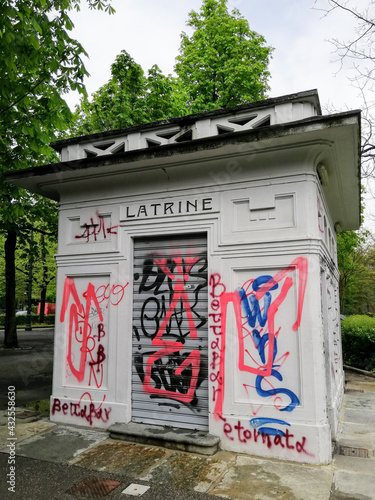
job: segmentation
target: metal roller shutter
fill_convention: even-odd
[[[208,330],[207,313],[208,309],[207,266],[207,241],[205,235],[188,235],[183,237],[167,237],[140,239],[136,240],[134,246],[134,284],[133,329],[132,421],[192,429],[208,430]]]

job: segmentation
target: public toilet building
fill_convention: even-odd
[[[53,392],[51,399],[52,421],[120,430],[121,426],[143,429],[164,427],[175,433],[190,431],[190,435],[215,436],[220,448],[265,457],[318,464],[330,462],[340,414],[344,383],[340,331],[336,231],[358,229],[360,221],[360,112],[354,111],[322,116],[317,91],[309,91],[230,108],[52,143],[61,156],[61,162],[9,174],[8,180],[59,202],[59,232]]]

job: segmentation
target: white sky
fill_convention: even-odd
[[[314,9],[315,5],[314,0],[228,0],[228,8],[237,8],[248,21],[251,29],[263,35],[269,45],[275,48],[270,68],[271,76],[271,97],[318,88],[322,106],[330,104],[336,108],[355,107],[359,105],[356,99],[356,90],[350,86],[345,71],[336,75],[340,64],[331,62],[338,58],[334,53],[334,47],[327,41],[332,37],[347,38],[353,30],[353,23],[350,17],[339,11],[323,18],[323,13]],[[72,36],[80,41],[91,58],[84,61],[91,76],[86,81],[87,90],[90,95],[110,78],[110,67],[121,50],[125,49],[146,72],[153,64],[157,64],[165,74],[172,73],[179,47],[181,32],[190,30],[185,26],[190,10],[200,11],[201,0],[112,0],[112,4],[117,11],[113,16],[100,11],[89,10],[83,0],[81,12],[70,14],[75,26]],[[78,101],[78,95],[73,94],[68,97],[69,105],[74,106]],[[318,0],[317,6],[326,6],[326,0]]]
[[[350,71],[348,67],[341,70],[333,46],[328,40],[335,38],[342,40],[352,39],[355,25],[351,17],[339,9],[327,16],[316,7],[327,7],[327,0],[286,0],[228,0],[228,8],[237,8],[248,21],[251,29],[265,37],[267,44],[275,48],[270,66],[270,98],[317,88],[322,107],[339,110],[358,109],[361,103],[358,97],[358,92],[349,82]],[[200,11],[201,0],[111,0],[116,11],[114,15],[88,9],[83,0],[80,13],[71,12],[70,16],[75,26],[71,36],[78,39],[90,56],[84,61],[90,76],[85,82],[89,96],[110,79],[110,67],[121,50],[125,49],[146,72],[152,65],[157,64],[164,74],[172,73],[180,43],[181,31],[189,31],[186,24],[190,10]],[[80,101],[77,92],[67,95],[67,102],[72,108]]]

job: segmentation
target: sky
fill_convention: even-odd
[[[351,86],[347,78],[348,71],[339,71],[340,67],[333,46],[328,40],[334,37],[345,39],[353,30],[354,24],[349,16],[338,10],[324,18],[324,12],[316,8],[327,6],[327,0],[279,0],[228,0],[229,9],[237,8],[248,21],[251,29],[264,36],[268,45],[274,47],[273,57],[270,66],[271,77],[270,84],[270,98],[317,88],[319,93],[322,106],[333,106],[338,109],[358,107],[357,91]],[[179,50],[181,31],[191,32],[186,23],[190,10],[200,11],[201,0],[111,0],[116,12],[112,16],[102,11],[90,10],[83,0],[81,11],[69,14],[76,26],[72,33],[74,38],[78,39],[89,54],[89,59],[83,60],[91,76],[85,80],[89,96],[110,78],[110,67],[121,50],[125,49],[142,68],[145,72],[156,63],[165,74],[172,73]],[[77,93],[68,96],[68,105],[73,106],[79,101]]]
[[[324,113],[360,108],[361,104],[357,89],[348,80],[353,74],[348,63],[341,69],[334,46],[329,40],[336,38],[340,40],[352,39],[355,32],[355,24],[352,18],[340,9],[326,15],[322,9],[328,7],[328,0],[228,0],[229,11],[236,7],[248,21],[251,29],[264,36],[268,46],[275,47],[269,69],[271,74],[269,97],[276,97],[317,88]],[[89,96],[110,79],[110,67],[121,50],[125,49],[146,72],[156,63],[164,74],[173,74],[175,59],[179,51],[181,32],[192,33],[186,23],[190,10],[200,11],[201,0],[111,0],[116,12],[113,16],[102,11],[90,10],[82,0],[80,12],[71,12],[70,16],[75,26],[71,35],[81,43],[90,57],[83,60],[90,75],[85,81]],[[71,93],[65,98],[72,109],[79,101],[79,94]],[[375,213],[371,205],[367,201],[368,209]],[[366,220],[370,225],[370,219],[366,213]]]

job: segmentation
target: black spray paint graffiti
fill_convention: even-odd
[[[198,404],[196,391],[207,377],[208,369],[206,355],[202,353],[202,331],[207,328],[207,313],[203,313],[201,304],[207,301],[207,259],[205,255],[183,256],[177,254],[167,258],[155,254],[144,260],[141,274],[136,273],[134,279],[139,298],[140,318],[139,326],[134,325],[134,336],[138,343],[138,351],[134,358],[135,367],[145,393],[149,394],[151,398],[167,398],[175,401],[169,405],[179,409],[181,403],[194,407]]]

